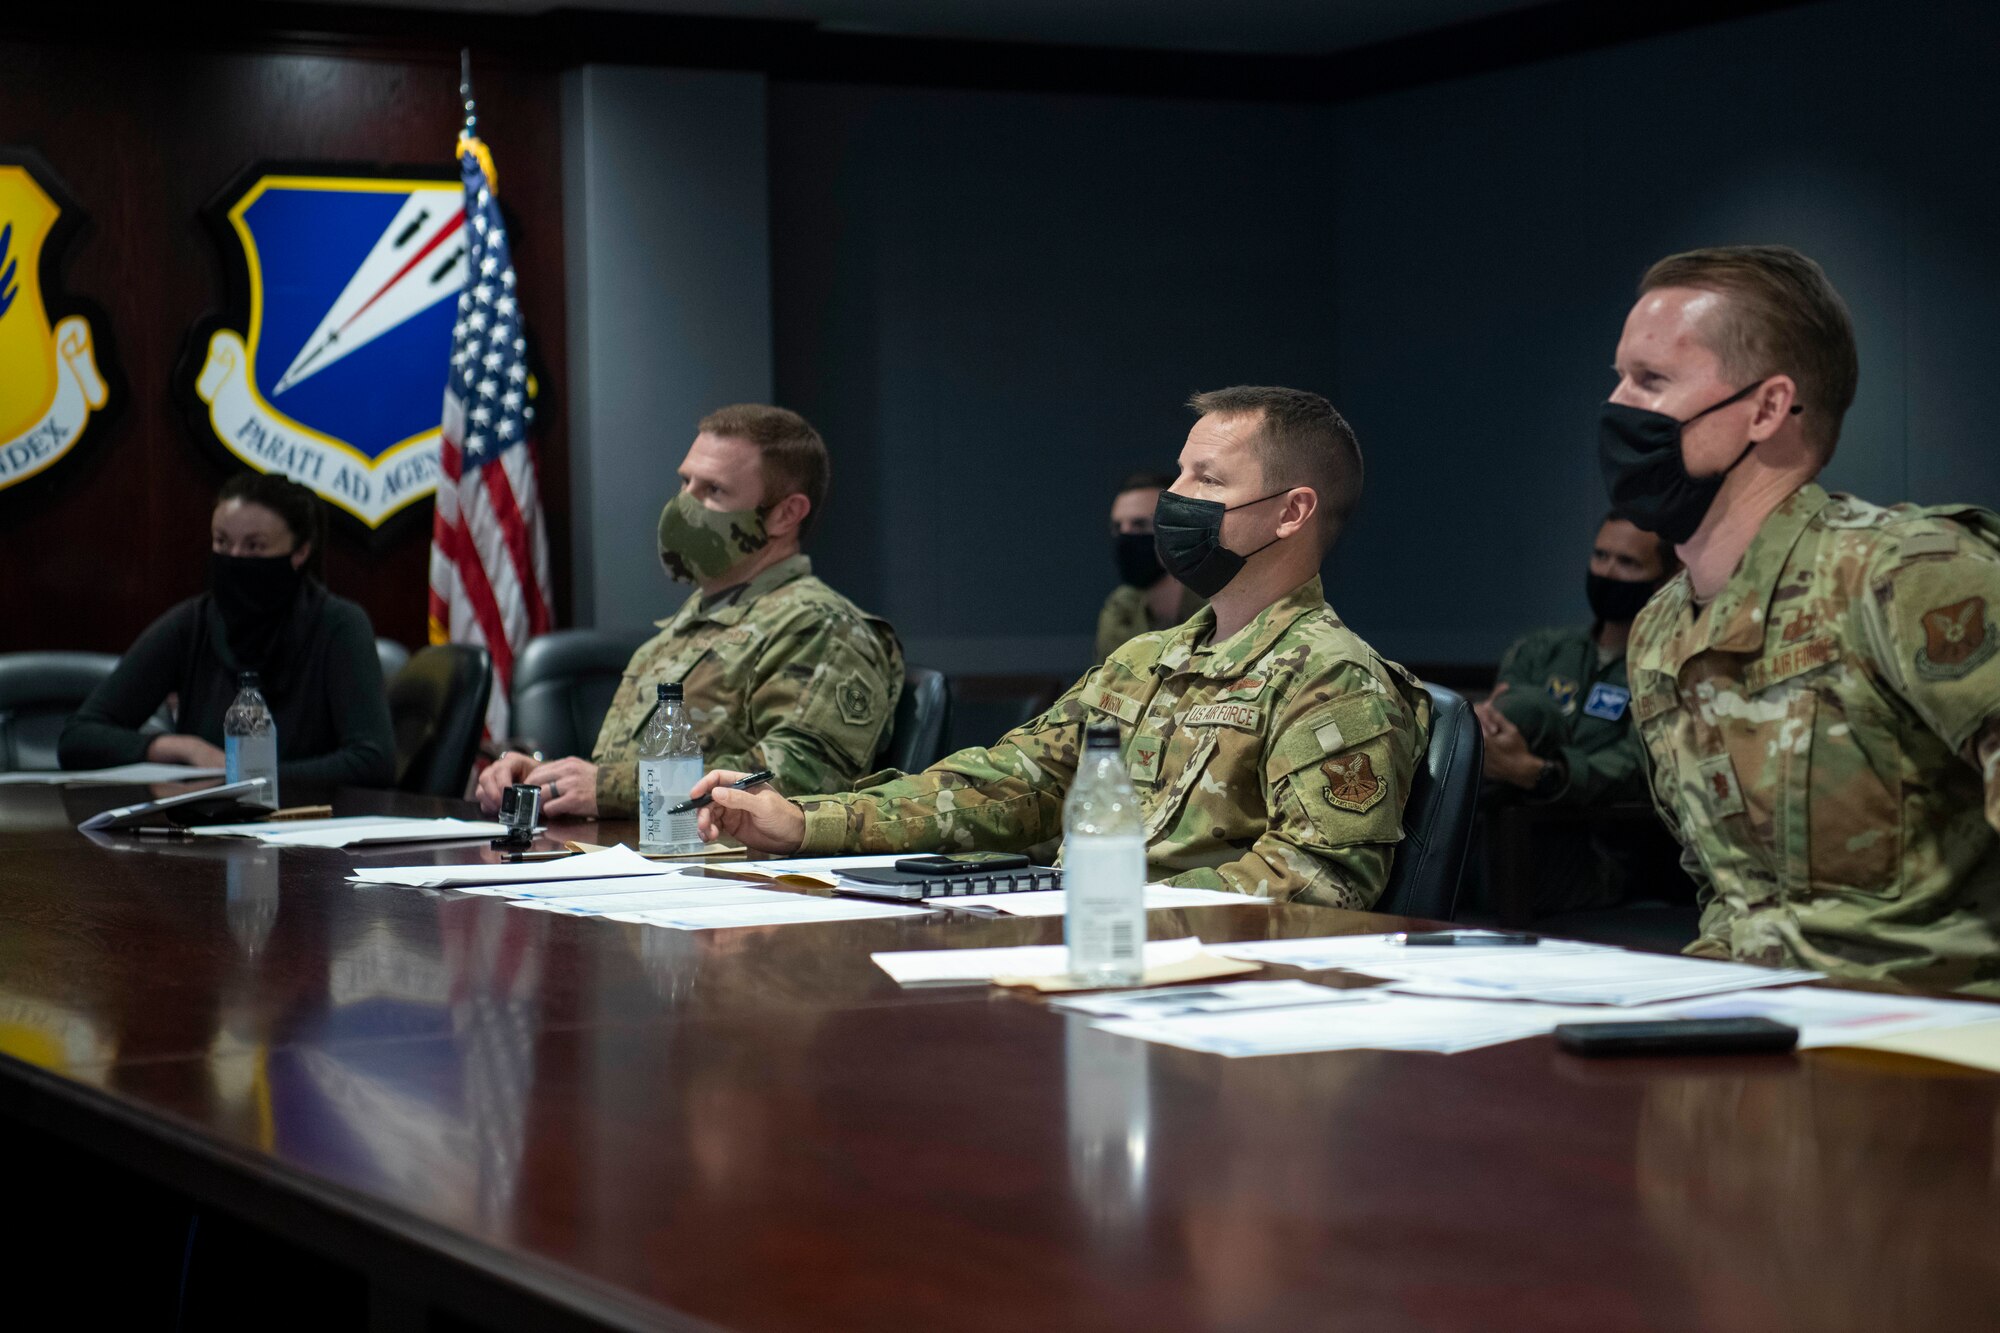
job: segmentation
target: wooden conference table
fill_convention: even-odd
[[[519,910],[492,899],[345,885],[352,865],[472,859],[485,849],[288,850],[86,838],[72,825],[130,791],[0,787],[0,1107],[5,1116],[307,1246],[476,1326],[803,1330],[1976,1328],[2000,1318],[2000,1077],[1837,1054],[1583,1063],[1535,1039],[1456,1056],[1344,1053],[1232,1061],[1107,1037],[1028,1000],[979,988],[901,991],[867,959],[869,950],[1057,941],[1060,921],[928,917],[686,934]],[[1311,908],[1242,906],[1154,914],[1152,931],[1226,939],[1387,930],[1397,919]],[[339,813],[462,811],[418,798],[342,794]],[[629,825],[558,829],[596,842],[631,837]]]

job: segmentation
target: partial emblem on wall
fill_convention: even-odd
[[[83,214],[48,165],[32,151],[0,147],[0,489],[13,487],[48,470],[73,452],[113,404],[114,391],[97,359],[106,320],[93,307],[62,295],[60,273],[64,247],[83,225]]]
[[[176,380],[197,430],[246,465],[300,481],[372,530],[435,491],[439,475],[440,426],[457,306],[467,269],[463,186],[456,171],[259,164],[241,176],[209,210],[233,274],[230,312],[197,326]]]

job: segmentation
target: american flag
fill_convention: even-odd
[[[432,641],[482,644],[492,656],[496,677],[486,720],[486,734],[496,740],[507,735],[509,690],[515,657],[529,639],[549,630],[551,598],[547,548],[531,435],[535,414],[511,252],[497,201],[491,155],[477,137],[468,87],[466,129],[457,146],[464,185],[468,274],[459,302],[442,416],[441,475],[436,495],[429,595],[429,636]]]

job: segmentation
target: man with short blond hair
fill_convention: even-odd
[[[1859,375],[1853,332],[1844,303],[1816,263],[1785,246],[1740,246],[1693,251],[1660,261],[1645,275],[1616,352],[1617,385],[1600,422],[1600,458],[1616,513],[1672,541],[1685,566],[1638,615],[1628,650],[1632,700],[1659,809],[1678,839],[1706,904],[1694,953],[1866,978],[2000,994],[2000,634],[2000,516],[1972,505],[1883,507],[1823,490],[1814,480],[1831,457]]]
[[[573,756],[543,761],[509,751],[482,773],[477,792],[483,808],[494,810],[509,783],[524,782],[544,787],[544,811],[554,817],[636,816],[638,740],[655,704],[657,684],[678,682],[709,767],[771,770],[778,790],[800,793],[843,789],[869,770],[887,737],[903,681],[902,651],[893,630],[815,578],[801,545],[825,501],[830,471],[827,450],[817,431],[796,412],[761,404],[738,404],[706,415],[678,472],[683,488],[664,506],[657,533],[659,559],[668,575],[698,588],[629,663],[589,759]]]
[[[1078,766],[1084,724],[1115,724],[1146,827],[1148,874],[1158,881],[1331,906],[1368,909],[1385,888],[1402,833],[1402,814],[1431,723],[1430,697],[1414,677],[1377,655],[1327,605],[1317,570],[1360,493],[1360,455],[1349,426],[1323,397],[1290,388],[1247,387],[1194,398],[1197,419],[1181,453],[1178,479],[1159,498],[1154,531],[1167,571],[1210,602],[1182,626],[1132,638],[1042,714],[987,748],[962,750],[918,775],[884,774],[851,792],[789,800],[776,792],[731,790],[732,772],[710,773],[695,789],[714,798],[701,817],[704,836],[728,835],[772,853],[1024,850],[1061,838],[1063,802]]]

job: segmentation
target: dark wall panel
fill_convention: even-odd
[[[773,278],[779,399],[809,415],[826,435],[835,460],[832,496],[814,557],[835,585],[898,624],[914,661],[954,670],[1067,670],[1085,665],[1098,606],[1115,581],[1105,532],[1112,488],[1128,470],[1172,465],[1191,421],[1181,404],[1191,392],[1243,381],[1332,386],[1335,173],[1323,150],[1333,125],[1327,108],[1017,94],[904,91],[773,82],[771,104]]]
[[[18,44],[0,46],[0,142],[33,146],[49,160],[92,219],[92,228],[70,249],[67,288],[104,307],[130,397],[120,417],[82,459],[65,460],[31,504],[0,493],[0,650],[62,646],[120,652],[161,610],[202,587],[210,502],[226,471],[211,448],[199,447],[169,388],[190,325],[226,299],[220,255],[198,213],[241,168],[260,157],[448,166],[458,124],[456,57],[352,58],[334,55]],[[560,617],[566,617],[569,549],[557,75],[548,71],[483,60],[476,69],[483,133],[495,150],[528,324],[541,362],[551,411],[542,414],[541,462]],[[379,632],[412,644],[423,641],[429,541],[427,501],[421,519],[404,521],[378,549],[337,523],[328,552],[330,586],[366,606]]]

